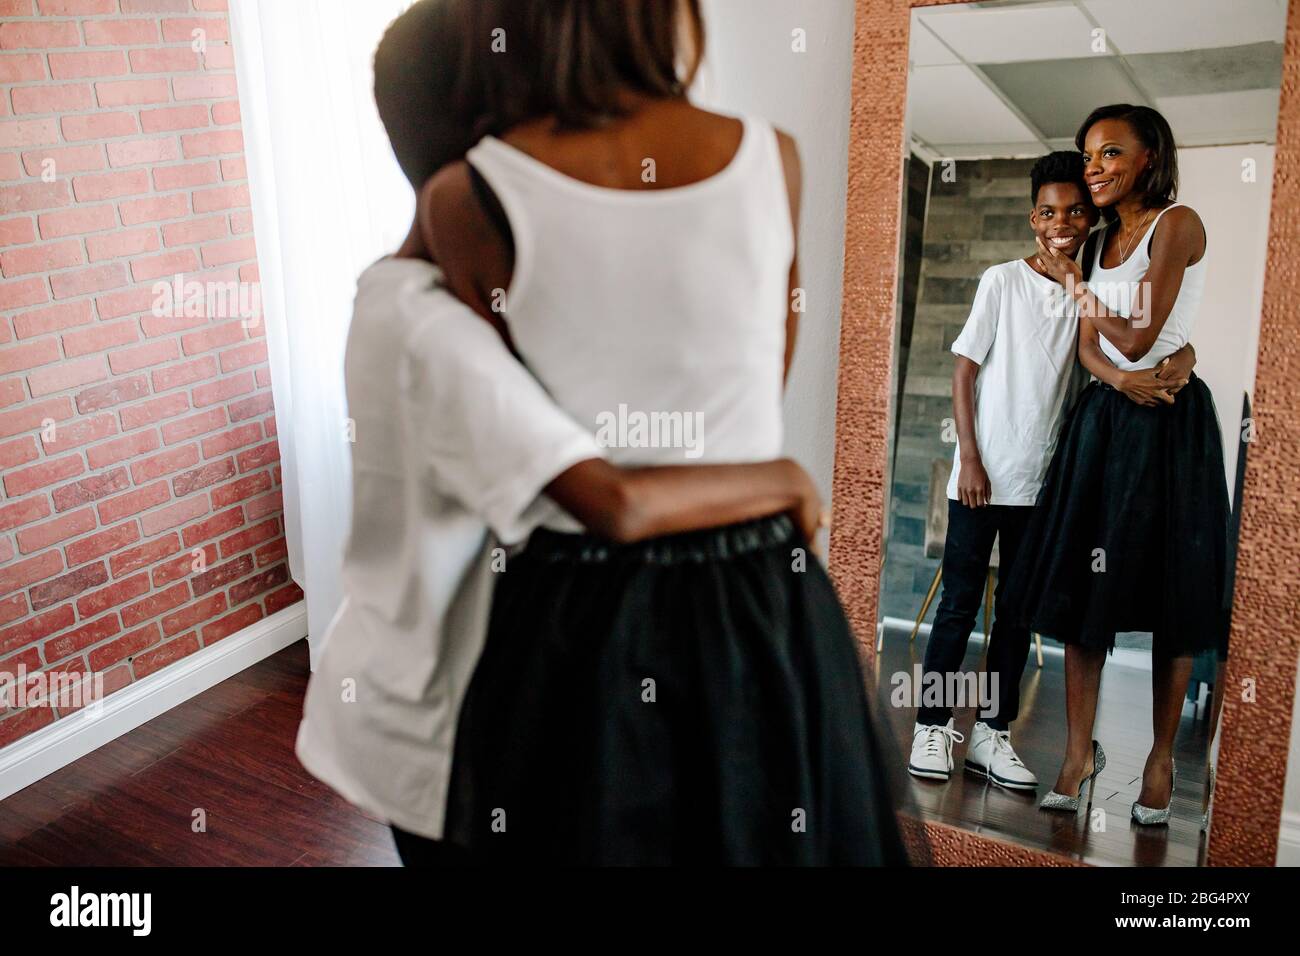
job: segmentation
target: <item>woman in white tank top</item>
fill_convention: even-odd
[[[610,460],[617,464],[743,463],[780,457],[782,445],[782,404],[788,280],[794,253],[794,236],[778,137],[769,123],[746,117],[735,157],[719,172],[689,186],[639,191],[593,186],[559,172],[504,140],[487,136],[467,156],[505,211],[514,245],[514,275],[504,296],[506,320],[513,343],[538,379],[575,419],[605,440]],[[581,525],[559,514],[549,526],[576,532]],[[642,419],[647,427],[642,438],[618,439]]]
[[[1190,228],[1193,233],[1201,227],[1195,213],[1181,203],[1173,202],[1159,210],[1147,210],[1144,217],[1150,224],[1145,233],[1132,244],[1131,252],[1111,269],[1102,266],[1102,254],[1107,240],[1115,230],[1116,220],[1108,224],[1096,245],[1088,287],[1110,313],[1131,317],[1135,314],[1134,305],[1143,306],[1140,294],[1151,267],[1151,245],[1160,224],[1170,210],[1183,209],[1188,220],[1197,220]],[[1135,359],[1130,359],[1104,335],[1100,336],[1099,346],[1105,358],[1118,369],[1129,371],[1154,367],[1187,344],[1204,294],[1208,253],[1203,244],[1200,258],[1185,268],[1172,307],[1158,330],[1155,340],[1146,353]],[[1116,239],[1109,248],[1125,245]]]
[[[1174,784],[1173,745],[1194,655],[1212,650],[1226,657],[1229,594],[1227,556],[1228,500],[1218,419],[1208,387],[1193,374],[1185,386],[1153,387],[1150,370],[1189,341],[1203,295],[1209,243],[1198,215],[1177,202],[1176,142],[1166,120],[1153,109],[1122,104],[1098,109],[1081,126],[1076,141],[1085,158],[1085,180],[1109,224],[1084,250],[1087,279],[1075,263],[1042,247],[1040,257],[1078,301],[1081,312],[1079,358],[1096,379],[1080,397],[1064,427],[1021,552],[1033,559],[1019,562],[1009,580],[1010,599],[1027,625],[1065,641],[1069,716],[1067,750],[1057,782],[1042,807],[1076,812],[1084,785],[1104,767],[1105,755],[1092,733],[1102,666],[1118,631],[1153,632],[1153,745],[1144,767],[1142,792],[1130,810],[1135,821],[1146,825],[1167,823]]]
[[[491,863],[664,864],[899,864],[906,863],[887,774],[898,764],[867,700],[854,637],[822,567],[786,515],[628,546],[597,539],[558,510],[509,563],[496,588],[488,640],[460,713],[446,836]],[[780,455],[782,390],[793,347],[798,165],[792,141],[760,119],[718,117],[690,106],[679,64],[698,62],[704,33],[696,2],[652,0],[630,5],[557,0],[483,0],[472,5],[465,33],[476,42],[499,28],[510,44],[508,58],[471,49],[464,73],[489,89],[490,135],[421,194],[433,246],[452,289],[498,328],[561,407],[597,435],[616,464],[650,465],[763,461]]]

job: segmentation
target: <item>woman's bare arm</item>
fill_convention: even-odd
[[[1154,406],[1160,403],[1172,404],[1174,400],[1170,387],[1172,383],[1159,379],[1157,369],[1145,369],[1134,371],[1121,370],[1110,361],[1100,347],[1099,333],[1088,317],[1081,317],[1078,356],[1084,367],[1101,382],[1111,386],[1139,405]]]
[[[1120,380],[1120,371],[1101,351],[1098,330],[1089,318],[1080,318],[1080,329],[1078,345],[1078,358],[1086,370],[1103,383],[1117,388]]]

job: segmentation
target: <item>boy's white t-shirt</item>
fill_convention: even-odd
[[[975,430],[981,458],[992,488],[991,504],[1032,506],[1035,502],[1054,450],[1063,417],[1088,377],[1077,360],[1078,308],[1066,295],[1063,287],[1033,270],[1024,260],[1018,259],[991,267],[982,274],[968,320],[950,350],[980,365],[975,384]],[[957,499],[961,449],[958,443],[946,496]]]
[[[295,753],[308,770],[355,805],[409,832],[436,839],[442,835],[456,724],[461,702],[485,639],[493,582],[493,548],[523,540],[550,510],[540,493],[553,478],[580,461],[603,456],[594,436],[559,409],[488,324],[438,285],[439,270],[425,262],[386,257],[360,276],[346,352],[347,411],[354,423],[352,524],[343,559],[341,605],[329,625],[317,669],[309,681]]]

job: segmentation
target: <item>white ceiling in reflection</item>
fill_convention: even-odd
[[[931,158],[1028,157],[1053,149],[1073,148],[1073,132],[1093,107],[1119,101],[1149,104],[1165,113],[1181,146],[1274,141],[1287,0],[1034,0],[1030,2],[973,3],[913,10],[909,52],[908,128],[913,147]],[[1105,52],[1095,52],[1098,30],[1104,31]]]

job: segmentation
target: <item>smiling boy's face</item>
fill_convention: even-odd
[[[1050,248],[1055,248],[1068,257],[1075,258],[1086,239],[1089,231],[1097,221],[1099,214],[1079,184],[1055,182],[1043,184],[1038,191],[1037,202],[1030,214],[1031,229]]]

